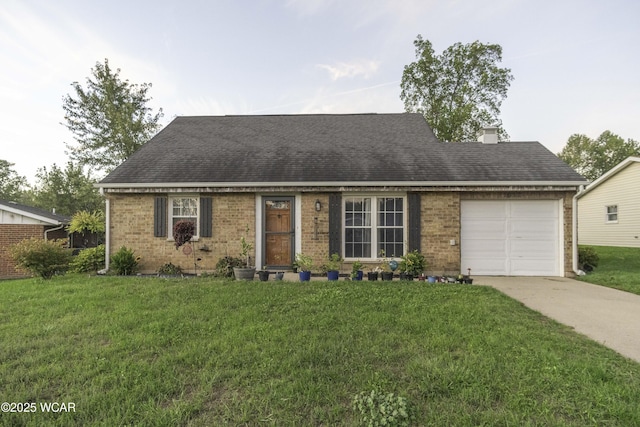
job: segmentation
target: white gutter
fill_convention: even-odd
[[[99,183],[94,186],[103,190],[125,188],[167,188],[204,187],[218,188],[233,187],[259,187],[263,188],[270,187],[346,187],[350,186],[369,187],[436,187],[467,186],[480,187],[478,186],[495,187],[524,186],[581,186],[587,181],[321,181],[315,182],[311,181],[303,182],[294,182],[175,182],[153,183]]]

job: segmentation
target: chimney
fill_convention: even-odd
[[[484,127],[480,132],[478,137],[478,141],[484,144],[498,144],[498,136],[497,132],[498,128],[496,127]]]

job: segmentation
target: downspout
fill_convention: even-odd
[[[577,275],[583,275],[585,272],[580,271],[578,267],[578,204],[577,200],[581,195],[584,191],[584,186],[580,185],[577,193],[573,196],[572,207],[572,251],[573,259],[572,266],[573,272]]]
[[[61,225],[55,228],[45,230],[44,233],[44,240],[46,241],[50,240],[48,238],[48,233],[50,232],[59,230],[66,226],[64,225],[66,224],[61,224]]]
[[[105,199],[105,270],[107,271],[109,270],[110,252],[110,200],[107,196]],[[100,195],[104,196],[104,190],[102,186],[99,191]]]

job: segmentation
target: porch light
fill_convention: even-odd
[[[315,210],[318,212],[322,211],[321,210],[321,202],[317,199],[315,202]]]

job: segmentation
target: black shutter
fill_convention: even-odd
[[[200,224],[199,237],[212,237],[212,197],[200,197]]]
[[[155,198],[154,203],[154,237],[167,237],[167,197],[160,196]]]
[[[421,251],[421,198],[419,193],[408,193],[408,224],[409,228],[408,233],[408,253],[414,250]]]
[[[341,193],[329,193],[329,255],[336,253],[342,256],[342,244],[341,240],[342,232],[342,200]]]

